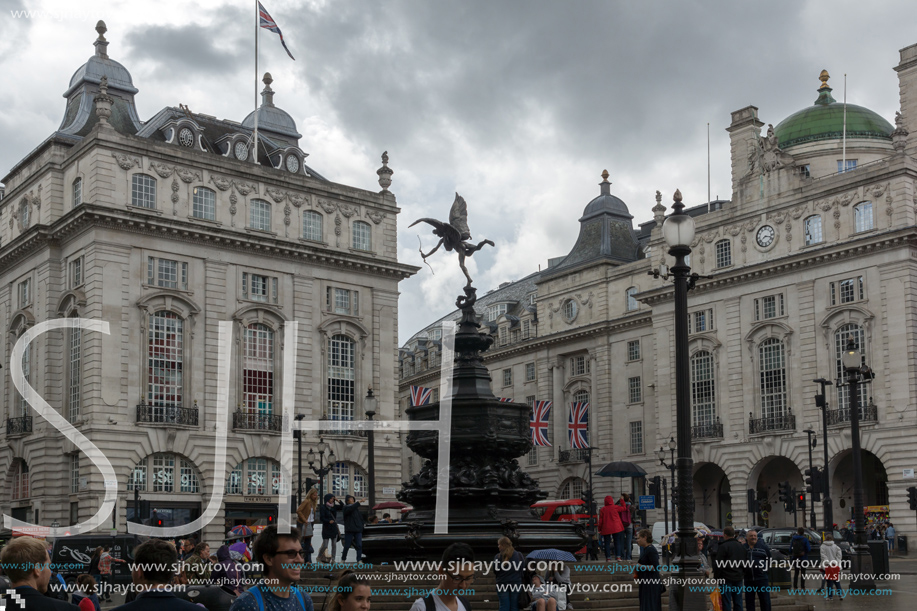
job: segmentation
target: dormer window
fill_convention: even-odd
[[[507,311],[507,305],[506,303],[490,305],[487,310],[487,321],[492,322],[496,320],[499,316],[504,315]]]
[[[300,168],[300,163],[299,159],[296,155],[292,154],[287,154],[285,164],[287,170],[292,173],[297,173]]]
[[[176,144],[183,147],[203,149],[200,145],[200,135],[203,129],[192,120],[186,117],[182,117],[177,120],[172,120],[166,123],[160,130],[167,143],[172,144]]]
[[[238,140],[234,145],[232,150],[235,157],[238,160],[244,161],[248,159],[249,153],[249,148],[248,143],[244,140]]]
[[[186,127],[184,127],[179,130],[178,140],[180,145],[186,147],[192,147],[194,143],[194,135],[191,129]]]

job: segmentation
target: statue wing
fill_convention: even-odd
[[[464,199],[457,193],[450,212],[449,223],[457,232],[461,236],[461,240],[467,240],[471,238],[470,230],[467,223],[467,205]]]

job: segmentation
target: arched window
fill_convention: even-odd
[[[632,311],[637,310],[639,306],[638,302],[635,297],[637,291],[637,287],[631,287],[626,290],[626,307],[627,311]]]
[[[165,422],[174,414],[174,410],[169,408],[183,407],[183,319],[175,313],[167,311],[158,311],[150,316],[148,343],[148,363],[146,403],[152,407],[153,422]]]
[[[30,219],[31,207],[28,201],[24,198],[20,201],[19,209],[19,213],[21,228],[24,232],[30,225]]]
[[[32,343],[29,343],[24,349],[22,357],[22,375],[20,379],[20,388],[25,388],[25,384],[30,384],[31,374],[31,360]],[[17,403],[18,409],[17,417],[26,417],[29,413],[29,405],[25,398],[21,393],[16,393],[19,395]]]
[[[785,416],[788,410],[787,399],[787,390],[785,350],[783,342],[776,338],[769,338],[762,342],[759,348],[761,418],[773,418]]]
[[[338,498],[343,499],[349,494],[359,498],[368,495],[367,479],[366,472],[356,464],[348,462],[338,462],[333,465],[330,475],[330,481],[326,487],[326,491],[328,490]]]
[[[713,424],[716,416],[715,411],[715,396],[714,363],[711,353],[706,351],[700,351],[691,356],[691,391],[693,424],[696,428]]]
[[[215,220],[215,203],[216,195],[214,191],[208,188],[200,187],[193,188],[192,217],[208,220]]]
[[[872,202],[865,201],[854,206],[855,228],[855,232],[860,232],[870,230],[874,228],[873,208]]]
[[[723,239],[716,242],[715,247],[716,267],[718,268],[727,267],[732,265],[731,250],[731,243],[729,239]]]
[[[863,354],[863,360],[865,364],[865,331],[859,324],[851,323],[842,326],[835,331],[836,365],[836,371],[837,379],[842,381],[846,379],[842,359],[847,346],[848,338],[853,337],[855,348]],[[850,397],[849,387],[845,385],[837,387],[837,408],[843,416],[842,421],[849,420]],[[867,402],[866,385],[859,385],[858,389],[859,393],[858,402],[861,408]]]
[[[573,402],[581,402],[588,403],[590,396],[588,390],[578,390],[573,396]]]
[[[559,496],[562,499],[578,499],[582,497],[584,488],[585,480],[575,477],[567,479],[561,486]]]
[[[814,215],[806,218],[804,222],[804,226],[805,242],[806,246],[821,243],[823,240],[822,219],[820,215]]]
[[[75,422],[80,415],[81,403],[81,328],[77,326],[70,328],[69,335],[69,355],[68,378],[68,418],[70,422]],[[72,317],[77,318],[78,314],[74,313]]]
[[[361,221],[357,221],[353,223],[352,238],[352,247],[356,250],[370,251],[372,249],[371,236],[371,227],[368,223]]]
[[[269,428],[267,422],[260,426],[262,420],[271,420],[267,417],[273,413],[274,374],[274,332],[264,324],[256,323],[250,325],[244,330],[243,365],[243,411],[249,415],[249,420],[256,420],[255,425],[246,427],[260,429]]]
[[[132,206],[150,209],[156,209],[156,180],[151,176],[143,174],[134,174],[132,178],[132,183],[131,202]]]
[[[147,456],[135,465],[128,483],[128,491],[132,491],[164,493],[180,493],[197,494],[201,492],[201,478],[195,466],[188,460],[178,455],[170,453],[158,453]]]
[[[328,404],[325,418],[331,420],[350,421],[354,419],[355,346],[355,342],[349,337],[344,335],[335,335],[329,338],[328,353],[327,394]]]
[[[11,500],[17,500],[29,498],[30,494],[29,467],[23,459],[15,459],[11,467],[10,473],[11,491]]]
[[[82,202],[82,180],[80,176],[73,181],[72,186],[72,207],[78,207]]]
[[[271,204],[263,200],[255,199],[250,202],[250,228],[263,231],[271,231]]]
[[[572,299],[569,299],[564,302],[563,307],[563,318],[568,322],[573,321],[576,317],[578,313],[578,307],[576,301]]]
[[[303,214],[303,238],[307,240],[316,241],[322,241],[323,237],[323,218],[320,213],[313,211],[305,211]]]
[[[279,494],[282,487],[282,474],[279,462],[264,458],[251,458],[238,464],[230,473],[227,480],[226,493],[231,494],[261,495],[268,494]]]

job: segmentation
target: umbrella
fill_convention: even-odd
[[[254,534],[251,528],[247,526],[243,525],[237,525],[230,530],[228,534],[237,537],[249,537]]]
[[[377,510],[390,509],[402,509],[409,506],[403,503],[395,501],[388,501],[379,503],[372,507],[373,511]]]
[[[623,461],[615,461],[607,464],[594,474],[601,476],[625,478],[642,477],[646,475],[646,471],[639,466],[631,462]]]
[[[544,560],[549,561],[572,562],[576,562],[576,557],[572,554],[568,552],[552,548],[549,549],[535,550],[526,555],[526,560]]]
[[[713,531],[705,527],[695,527],[698,537],[704,537],[712,535]],[[676,532],[672,532],[664,537],[663,541],[660,545],[668,545],[674,543],[676,536]]]

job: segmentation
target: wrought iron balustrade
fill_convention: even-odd
[[[282,429],[282,415],[276,414],[241,411],[233,412],[233,428],[240,430],[254,430],[273,431],[280,432]]]
[[[561,450],[559,454],[559,463],[565,463],[584,462],[588,460],[588,454],[590,449],[579,449]]]
[[[319,433],[320,435],[337,436],[366,437],[367,432],[364,430],[359,430],[355,429],[351,430],[345,429],[337,429],[327,428],[323,425]],[[320,419],[323,422],[342,422],[347,420],[345,420],[324,417]]]
[[[796,429],[796,420],[791,411],[785,412],[787,413],[759,418],[753,418],[751,412],[749,415],[749,434],[758,434],[770,432],[792,431]]]
[[[150,405],[143,403],[136,406],[136,415],[138,423],[182,425],[189,426],[198,426],[199,422],[199,410],[195,401],[194,407],[189,408],[174,406],[162,406]]]
[[[851,413],[849,407],[840,409],[827,411],[827,422],[828,426],[845,424],[850,422],[850,417]],[[877,409],[876,405],[859,406],[859,418],[860,422],[877,422]]]
[[[691,431],[692,435],[692,439],[718,439],[723,437],[723,424],[717,419],[716,421],[703,424],[693,425]]]
[[[8,435],[20,435],[32,433],[32,416],[20,416],[22,417],[8,418],[6,429]]]

